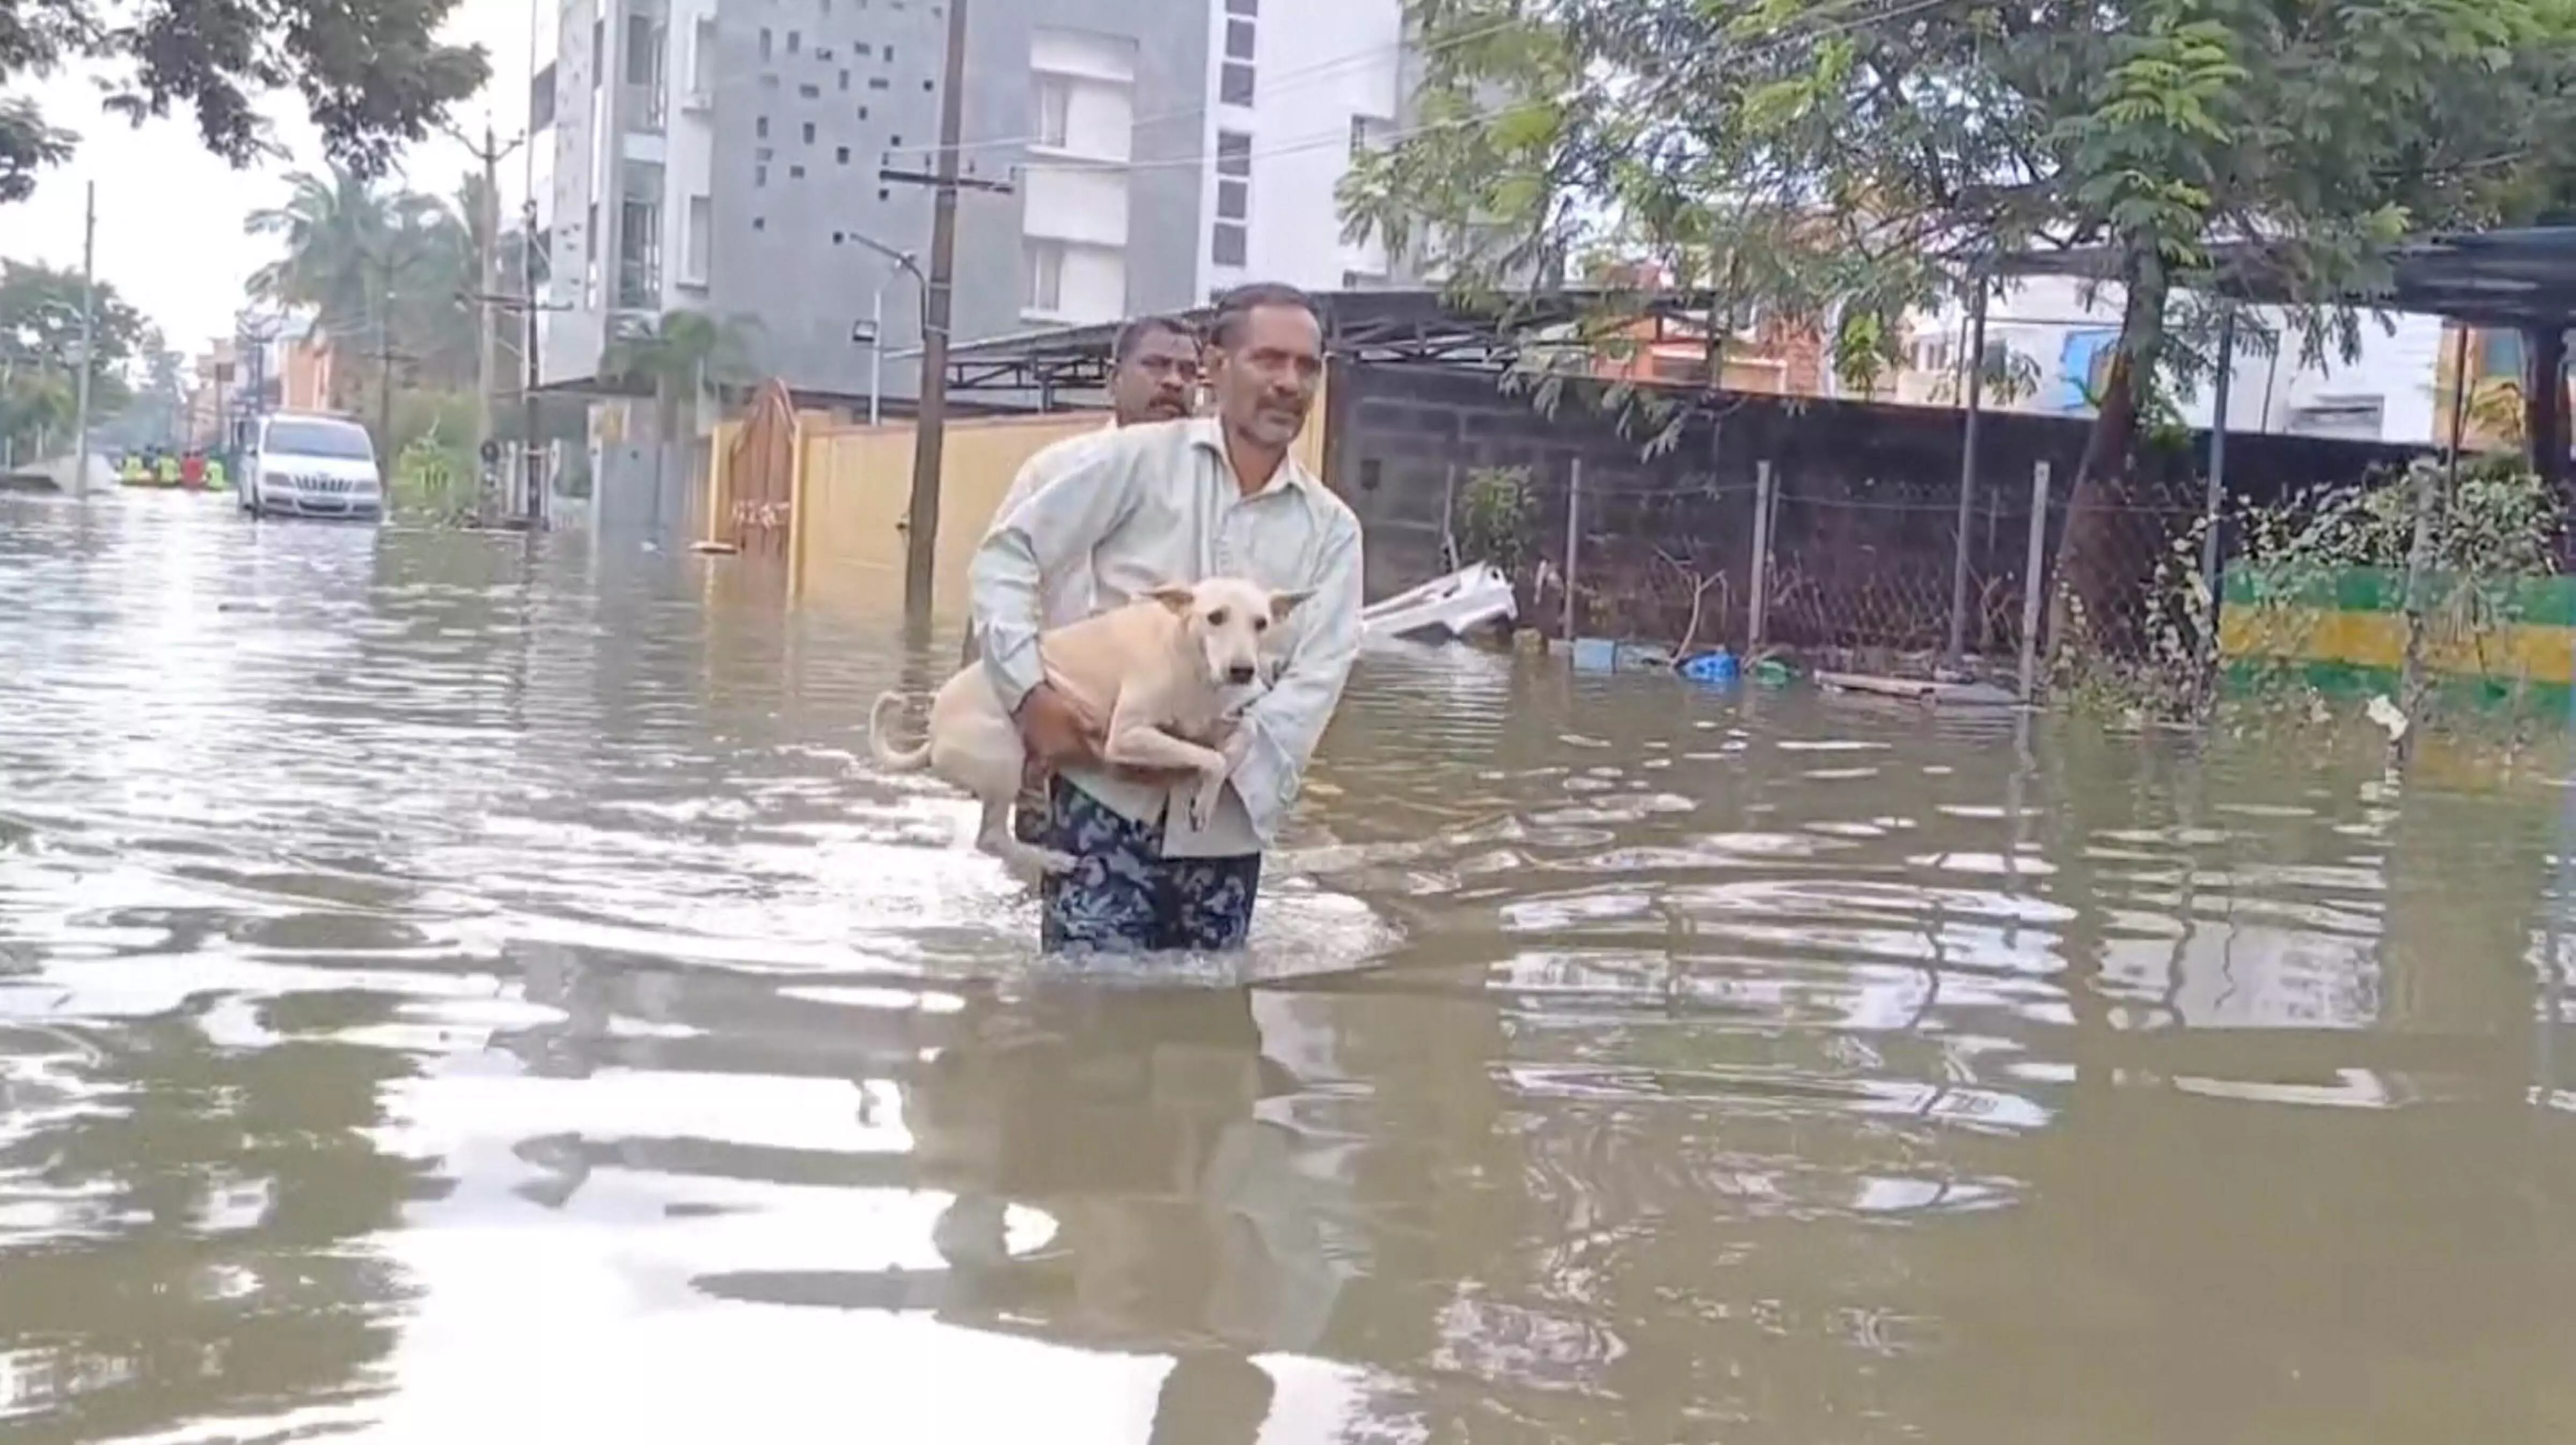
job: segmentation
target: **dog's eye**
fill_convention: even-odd
[[[1228,609],[1218,608],[1209,613],[1207,619],[1208,624],[1212,626],[1221,627],[1225,625],[1228,619]]]
[[[1255,617],[1253,626],[1256,633],[1266,631],[1270,623],[1268,617]]]

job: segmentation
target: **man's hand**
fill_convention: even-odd
[[[1032,761],[1051,771],[1096,762],[1105,727],[1070,697],[1047,683],[1041,683],[1026,696],[1014,716]]]

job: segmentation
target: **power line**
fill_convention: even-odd
[[[1821,39],[1951,4],[1957,0],[1909,0],[1905,3],[1876,14],[1856,16],[1832,25],[1790,33],[1799,16],[1740,57],[1757,58],[1797,43]],[[1205,167],[1220,157],[1204,152],[1196,155],[1141,161],[1116,161],[1049,158],[1031,163],[1028,169],[1128,172]],[[1379,144],[1391,144],[1442,132],[1468,128],[1537,106],[1554,103],[1553,98],[1519,100],[1491,109],[1395,130],[1377,138]],[[1338,128],[1333,131],[1228,155],[1225,159],[1272,157],[1302,153],[1350,143],[1348,130]],[[1453,44],[1486,32],[1468,32],[1466,36],[1452,38]]]
[[[1392,56],[1400,56],[1409,48],[1426,55],[1461,46],[1524,23],[1517,16],[1419,45],[1401,39],[1304,66],[1276,72],[1259,82],[1270,93],[1298,91],[1338,71]],[[1047,145],[1047,138],[1038,134],[965,141],[957,147],[961,154]],[[1191,106],[1130,117],[1131,128],[1204,117],[1212,108],[1206,101]]]

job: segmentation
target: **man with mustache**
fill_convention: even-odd
[[[1043,481],[990,530],[971,566],[974,625],[986,642],[984,663],[1019,722],[1032,757],[1054,771],[1042,844],[1076,857],[1078,867],[1046,881],[1043,942],[1050,951],[1232,950],[1245,944],[1258,892],[1261,855],[1294,804],[1307,765],[1339,698],[1360,639],[1361,537],[1356,517],[1291,454],[1324,376],[1322,324],[1312,301],[1291,286],[1257,283],[1220,298],[1205,351],[1216,415],[1126,428],[1097,437],[1067,471]],[[1098,752],[1104,723],[1047,683],[1038,644],[1053,586],[1085,578],[1093,611],[1121,605],[1160,585],[1231,575],[1304,600],[1265,621],[1283,662],[1241,715],[1240,761],[1207,828],[1192,828],[1168,781],[1122,775],[1104,766]]]

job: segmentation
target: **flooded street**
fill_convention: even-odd
[[[1244,975],[1096,973],[1035,958],[1035,910],[990,861],[963,851],[970,805],[933,781],[870,776],[862,718],[878,690],[935,684],[956,644],[911,656],[882,622],[785,609],[735,564],[476,535],[241,522],[221,500],[155,496],[89,505],[0,498],[0,1439],[1048,1442],[1062,1445],[1727,1441],[1740,1445],[2560,1441],[2576,1436],[2576,1041],[2553,1025],[2567,956],[2548,922],[2560,800],[2544,787],[2448,791],[2253,745],[2189,748],[1795,693],[1743,699],[1479,653],[1364,658],[1290,840],[1310,876],[1274,871]]]

